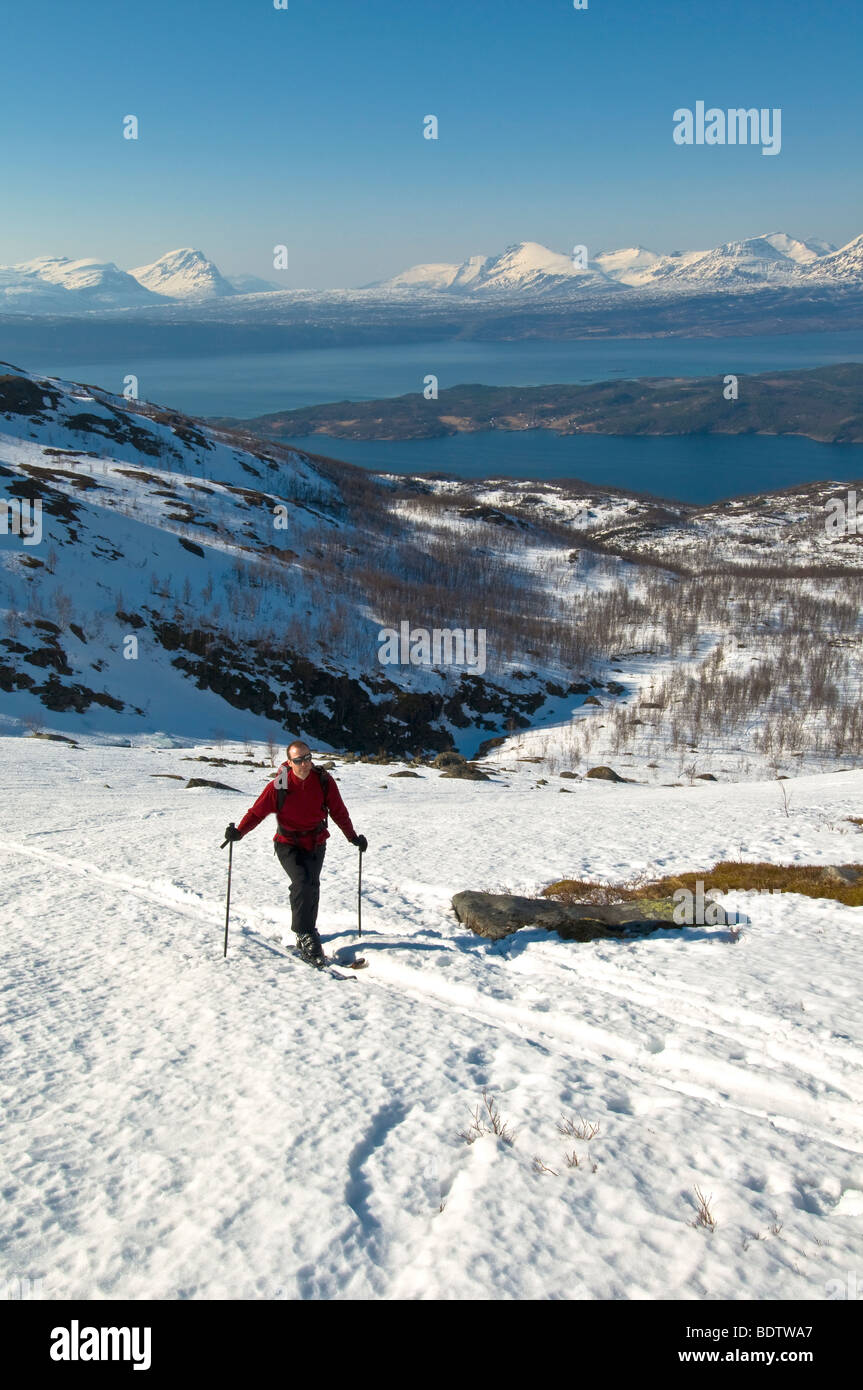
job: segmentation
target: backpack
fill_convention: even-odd
[[[327,828],[328,806],[328,801],[331,779],[329,774],[324,770],[313,765],[313,771],[317,776],[322,790],[324,814],[323,820],[309,831],[301,832],[305,834],[315,834]],[[288,768],[284,763],[280,768],[275,780],[277,808],[276,807],[277,821],[290,789],[288,778]],[[288,833],[280,825],[278,833],[284,834]]]

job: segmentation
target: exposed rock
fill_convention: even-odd
[[[466,762],[451,765],[441,774],[441,778],[452,778],[464,780],[490,780],[488,774],[472,764]]]
[[[470,891],[454,894],[452,905],[458,920],[479,936],[494,940],[502,939],[526,926],[554,931],[566,939],[585,941],[609,937],[620,938],[675,926],[671,916],[675,905],[672,900],[654,900],[643,904],[638,901],[612,905],[564,904],[543,899]]]
[[[487,505],[479,505],[471,507],[460,508],[458,514],[463,517],[478,520],[497,525],[513,528],[525,526],[522,521],[514,519],[497,508]]]
[[[482,741],[477,749],[476,758],[483,758],[492,750],[503,745],[506,741],[506,736],[497,736]]]
[[[828,882],[855,885],[860,879],[860,871],[854,866],[827,866],[822,870],[821,877]]]
[[[718,780],[715,775],[707,773],[703,774],[696,774],[696,780],[704,780],[714,782]]]
[[[388,775],[392,778],[414,778],[422,781],[420,774],[410,770],[402,770]]]
[[[573,771],[565,771],[560,772],[559,776],[564,779],[567,779],[578,780],[580,775]]]
[[[587,771],[586,776],[588,778],[603,780],[620,783],[628,780],[618,775],[614,770],[607,766],[598,766]]]
[[[186,789],[201,787],[207,787],[220,790],[225,790],[242,794],[240,790],[219,782],[201,778],[190,778],[186,784]]]
[[[601,704],[600,700],[591,694],[586,697],[584,701],[584,705],[589,705],[600,706]]]

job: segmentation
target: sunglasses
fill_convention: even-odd
[[[297,758],[290,758],[291,762],[295,764],[312,763],[312,753],[308,753]]]

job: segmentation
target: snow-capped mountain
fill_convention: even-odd
[[[658,254],[640,246],[625,248],[614,251],[598,253],[593,259],[593,264],[597,266],[607,275],[621,283],[628,284],[638,284],[644,272],[650,270],[661,258]]]
[[[224,277],[235,291],[240,294],[280,292],[284,287],[276,282],[270,281],[258,276],[241,274]]]
[[[769,243],[772,247],[800,265],[807,265],[836,250],[835,244],[816,238],[796,239],[783,232],[777,232],[763,236],[759,240]]]
[[[112,262],[101,262],[95,259],[42,256],[7,267],[0,267],[0,312],[73,312],[81,308],[118,308],[137,307],[156,301],[156,296],[133,276],[121,270]]]
[[[567,291],[576,285],[580,290],[599,287],[614,288],[613,282],[598,265],[585,269],[574,262],[572,256],[553,251],[535,242],[528,241],[511,244],[502,253],[492,256],[475,255],[459,264],[434,263],[412,267],[391,279],[375,283],[364,288],[396,289],[405,288],[457,291],[472,293],[499,292],[522,292],[534,294],[544,294]]]
[[[164,297],[176,300],[195,300],[233,295],[239,291],[222,275],[217,266],[200,251],[193,248],[182,248],[168,253],[151,264],[138,267],[130,271],[130,275],[149,290]]]
[[[855,238],[839,250],[835,250],[806,266],[807,275],[814,279],[821,279],[838,284],[848,283],[853,284],[863,282],[863,235]]]
[[[472,256],[460,264],[432,263],[413,266],[395,276],[365,288],[413,289],[475,293],[495,291],[550,295],[621,287],[689,292],[699,288],[719,290],[753,286],[802,283],[809,275],[835,284],[863,279],[862,237],[837,252],[832,243],[816,238],[799,239],[781,231],[728,242],[707,250],[678,250],[662,255],[640,245],[596,253],[582,270],[570,257],[533,242],[516,243],[497,256]]]
[[[833,248],[830,243],[799,240],[779,232],[728,242],[702,253],[681,253],[659,258],[637,278],[629,281],[643,286],[650,285],[717,288],[785,281],[792,283],[799,278],[801,271],[821,262]]]

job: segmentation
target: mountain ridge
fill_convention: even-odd
[[[600,251],[585,260],[552,250],[535,241],[513,242],[494,255],[472,254],[460,263],[430,262],[411,266],[393,276],[350,289],[282,290],[277,283],[249,275],[226,276],[202,251],[188,246],[168,252],[154,261],[123,272],[114,262],[46,255],[0,268],[0,313],[37,316],[182,307],[197,309],[239,299],[251,317],[261,316],[273,298],[310,297],[324,302],[333,296],[379,299],[415,295],[418,304],[435,295],[444,303],[474,302],[544,304],[560,301],[615,302],[635,292],[681,295],[772,289],[863,289],[863,234],[838,248],[820,238],[798,238],[779,231],[727,242],[705,250],[682,250],[661,254],[641,245]]]

